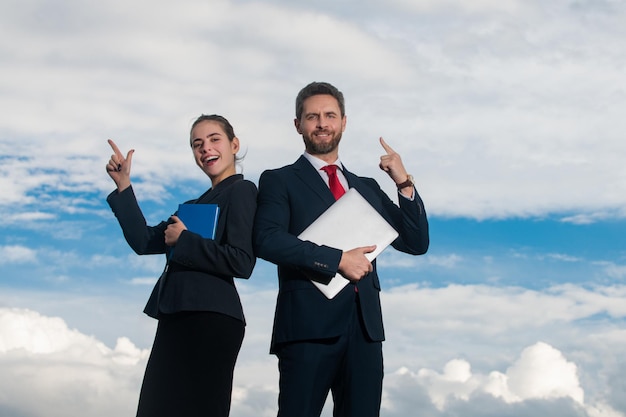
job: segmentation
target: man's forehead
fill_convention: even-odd
[[[330,95],[315,95],[306,99],[303,103],[304,113],[322,113],[333,112],[340,113],[340,108],[337,99]]]

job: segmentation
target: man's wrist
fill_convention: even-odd
[[[408,187],[413,187],[414,185],[414,179],[412,175],[408,174],[407,177],[406,181],[405,181],[401,183],[396,183],[397,189],[400,190],[401,190]]]

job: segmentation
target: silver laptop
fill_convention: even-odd
[[[325,245],[345,251],[364,246],[377,245],[375,250],[365,256],[371,262],[389,245],[397,238],[398,234],[394,228],[374,209],[356,189],[350,188],[344,195],[331,206],[303,232],[298,237],[302,240],[307,240],[320,245]],[[338,273],[327,285],[312,280],[313,284],[330,300],[350,282]]]

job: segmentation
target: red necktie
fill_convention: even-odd
[[[336,200],[337,200],[345,193],[345,189],[341,184],[338,177],[336,172],[338,167],[335,165],[328,165],[321,168],[329,175],[329,183],[330,189],[332,193]]]

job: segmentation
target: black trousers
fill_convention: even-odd
[[[160,316],[154,343],[146,369],[139,399],[137,417],[228,417],[230,409],[234,367],[244,336],[244,322],[222,314],[210,312],[182,312]]]
[[[280,381],[279,406],[278,417],[319,417],[329,392],[332,392],[334,405],[333,417],[379,417],[382,392],[383,368],[382,342],[374,342],[367,337],[360,317],[357,297],[348,329],[345,334],[337,338],[320,340],[292,342],[283,346],[276,352],[279,360]]]

